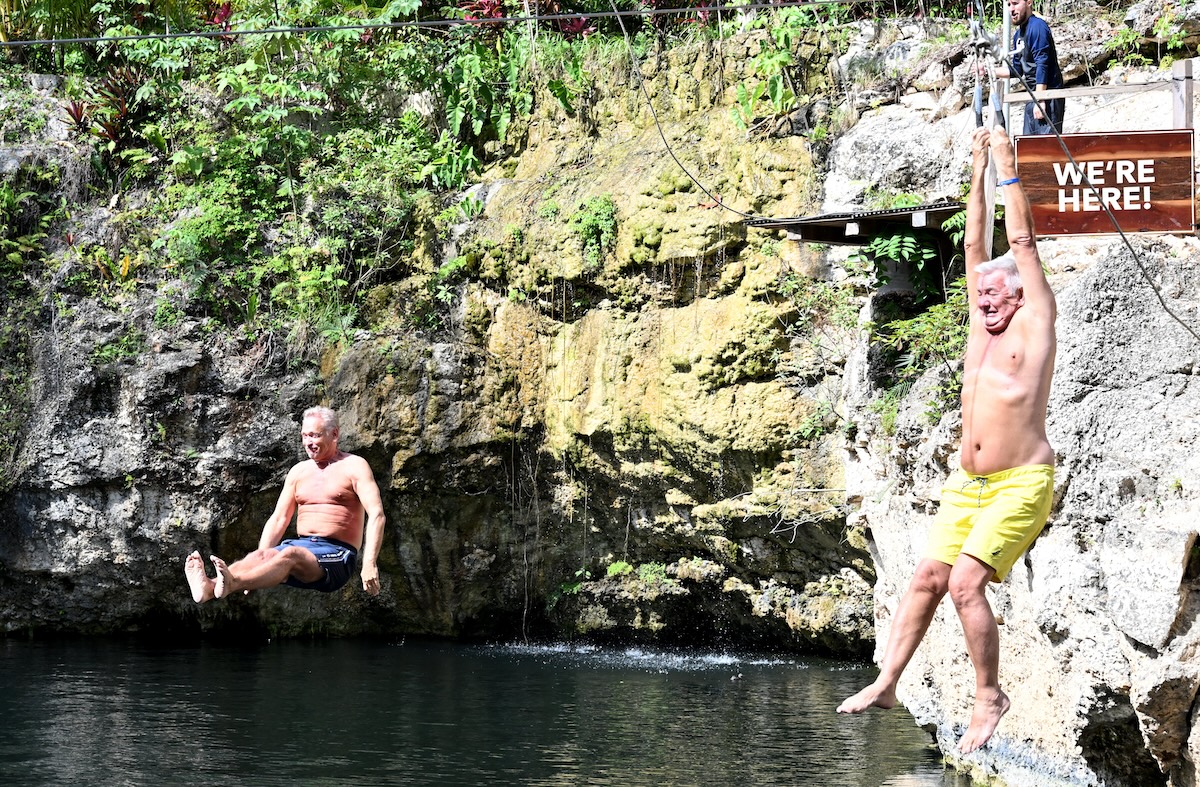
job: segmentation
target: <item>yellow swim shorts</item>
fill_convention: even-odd
[[[983,476],[973,476],[959,470],[951,474],[943,488],[941,505],[931,529],[925,556],[953,566],[961,552],[977,558],[995,570],[992,582],[1002,581],[1023,552],[1028,549],[1044,527],[1052,504],[1054,467],[1047,465],[1030,465],[1010,469]]]

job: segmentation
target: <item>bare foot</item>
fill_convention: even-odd
[[[231,573],[227,564],[221,559],[214,555],[209,557],[218,572],[214,584],[214,597],[221,598],[235,591],[234,584],[237,582]]]
[[[207,576],[204,563],[198,551],[193,551],[185,560],[185,574],[195,603],[202,603],[214,599],[214,582]]]
[[[996,689],[987,691],[984,695],[977,694],[969,727],[959,743],[959,749],[964,755],[969,754],[985,745],[995,730],[1000,720],[1010,708],[1010,700],[1003,691]]]
[[[895,687],[873,683],[842,702],[836,709],[838,713],[859,713],[871,707],[876,707],[884,709],[889,709],[895,706],[897,699],[894,688]]]

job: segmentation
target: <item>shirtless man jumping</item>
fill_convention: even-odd
[[[337,591],[349,581],[361,546],[363,554],[361,575],[364,591],[373,596],[380,592],[377,563],[385,522],[380,493],[366,460],[338,449],[339,429],[337,415],[329,408],[315,407],[304,412],[301,437],[309,459],[295,465],[288,474],[276,507],[264,527],[257,550],[230,565],[214,555],[210,558],[216,569],[215,581],[207,575],[201,555],[196,550],[185,559],[185,573],[195,602],[202,603],[238,592],[287,585],[326,592]],[[297,539],[282,540],[293,517],[297,513]],[[364,515],[366,520],[364,546]]]
[[[997,625],[984,591],[988,583],[1001,581],[1043,528],[1052,502],[1054,454],[1046,435],[1045,420],[1056,349],[1054,296],[1043,274],[1028,201],[1016,177],[1015,155],[1008,136],[1000,127],[992,131],[976,129],[972,144],[973,169],[964,240],[970,313],[969,334],[963,370],[961,468],[947,480],[925,553],[896,612],[877,680],[838,706],[838,712],[858,713],[870,707],[893,708],[898,680],[926,632],[941,599],[949,591],[963,628],[968,652],[976,673],[976,693],[970,725],[958,745],[964,755],[986,744],[1011,703],[999,684],[999,637]],[[1005,190],[1005,217],[1010,253],[992,261],[984,261],[985,219],[992,206],[985,204],[984,187],[989,147],[996,165],[999,183]]]

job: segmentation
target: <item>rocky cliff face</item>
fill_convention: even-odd
[[[902,682],[902,701],[954,762],[978,776],[1012,785],[1194,785],[1197,736],[1192,720],[1200,667],[1196,660],[1196,534],[1200,500],[1197,341],[1194,334],[1200,324],[1200,247],[1195,238],[1133,238],[1134,255],[1115,237],[1043,240],[1038,244],[1058,300],[1058,354],[1047,427],[1057,458],[1054,508],[1045,532],[1005,582],[990,589],[990,599],[1001,625],[1001,679],[1014,704],[988,747],[963,759],[955,749],[969,719],[975,679],[952,604],[946,600]],[[863,424],[847,456],[846,484],[856,515],[868,531],[878,578],[875,588],[878,643],[886,642],[890,620],[921,553],[946,474],[956,466],[961,419],[952,413],[931,426],[925,407],[944,372],[930,374],[907,397],[892,432],[886,432],[863,410],[869,377],[867,356],[859,352],[847,366],[847,406]],[[877,179],[931,194],[963,169],[972,119],[946,112],[942,93],[910,95],[899,105],[870,111],[832,151],[831,203],[854,202],[853,193]],[[1109,107],[1095,98],[1069,102],[1066,131],[1157,129],[1170,114],[1166,97],[1136,99]],[[890,129],[924,125],[918,142],[898,142]],[[882,164],[867,152],[886,145],[894,152]],[[1156,75],[1118,72],[1118,78],[1147,79]],[[928,138],[947,141],[932,155]],[[1086,57],[1085,47],[1066,57]]]
[[[849,654],[870,652],[870,567],[862,533],[847,528],[833,409],[852,332],[830,326],[820,350],[797,334],[810,317],[777,292],[777,279],[803,252],[766,236],[749,239],[737,215],[716,207],[668,158],[634,73],[618,58],[610,80],[591,94],[587,109],[569,118],[556,102],[539,109],[519,131],[521,156],[501,160],[468,195],[481,213],[439,235],[430,215],[416,257],[430,271],[456,258],[471,274],[445,294],[453,305],[440,332],[415,335],[407,310],[428,275],[384,285],[367,296],[365,328],[314,359],[302,338],[231,336],[204,319],[157,320],[170,281],[151,271],[83,292],[54,285],[88,274],[87,263],[61,241],[53,275],[35,282],[43,300],[29,338],[31,408],[0,514],[0,615],[7,630],[256,629],[272,633],[421,633],[451,636],[579,636],[671,642],[721,642]],[[302,409],[325,401],[341,412],[345,447],[368,458],[383,488],[389,525],[381,559],[385,592],[374,600],[352,587],[339,594],[264,593],[198,608],[181,583],[181,558],[194,548],[232,558],[254,547],[287,467],[300,458],[296,421]],[[751,139],[729,117],[731,94],[766,33],[655,55],[639,67],[675,154],[736,209],[794,215],[812,207],[819,187],[806,138],[807,108]],[[60,232],[123,254],[128,215],[144,216],[153,196],[131,191],[70,221]],[[46,156],[69,163],[86,154],[59,122],[12,155],[13,170],[28,171]],[[579,216],[606,199],[616,213],[613,243],[590,254],[578,231]],[[818,36],[800,43],[810,81],[827,80],[828,43]],[[41,85],[40,102],[56,112],[53,81]]]
[[[55,287],[85,266],[63,245],[28,324],[29,416],[14,452],[0,514],[0,618],[8,632],[129,630],[279,634],[423,633],[450,636],[548,635],[790,648],[863,655],[884,638],[957,451],[958,417],[929,422],[925,406],[939,380],[933,372],[903,400],[894,425],[880,424],[862,320],[876,316],[866,282],[845,274],[842,257],[750,230],[693,186],[667,157],[631,71],[615,67],[576,117],[545,105],[519,130],[520,154],[500,161],[471,194],[483,212],[439,236],[431,220],[415,256],[430,269],[459,256],[472,275],[448,294],[454,305],[443,332],[416,335],[404,318],[418,283],[397,281],[370,293],[362,330],[315,358],[301,338],[228,336],[193,318],[166,329],[155,322],[157,280],[87,296]],[[1109,238],[1041,245],[1059,300],[1059,350],[1049,427],[1059,457],[1054,511],[1045,534],[992,597],[1002,624],[1002,678],[1015,703],[990,746],[958,764],[1010,784],[1195,784],[1192,709],[1197,687],[1194,535],[1200,498],[1197,343],[1163,311],[1146,277],[1186,323],[1200,323],[1195,239],[1138,239],[1138,260]],[[781,217],[861,205],[873,190],[956,197],[967,166],[966,70],[961,45],[942,45],[935,28],[859,26],[839,53],[821,36],[802,43],[811,95],[839,79],[841,100],[818,100],[750,136],[728,114],[762,33],[654,57],[640,66],[672,151],[733,208]],[[368,458],[383,489],[389,524],[381,558],[385,592],[373,600],[353,586],[331,596],[282,590],[196,607],[181,580],[182,557],[193,549],[231,557],[252,548],[298,448],[298,413],[319,400],[341,411],[345,447]],[[903,702],[952,757],[973,693],[973,675],[948,601],[902,684]],[[68,173],[85,169],[63,126],[49,123],[45,141],[11,149],[9,172],[52,158]],[[132,193],[75,217],[69,231],[121,249],[121,210],[145,198]],[[618,217],[613,246],[592,257],[569,217],[609,195]],[[1075,74],[1098,58],[1103,24],[1071,35]],[[1162,111],[1142,104],[1127,116],[1146,122]],[[39,84],[39,100],[54,110],[54,86]],[[103,352],[134,335],[141,341],[121,352]],[[830,147],[827,130],[854,125]]]

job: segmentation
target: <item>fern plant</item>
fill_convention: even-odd
[[[903,264],[909,268],[914,289],[922,301],[935,301],[941,296],[941,270],[938,264],[938,251],[936,243],[928,234],[913,230],[900,230],[892,234],[877,236],[852,258],[851,262],[865,263],[873,272],[878,284],[887,284],[891,278],[888,264]]]

